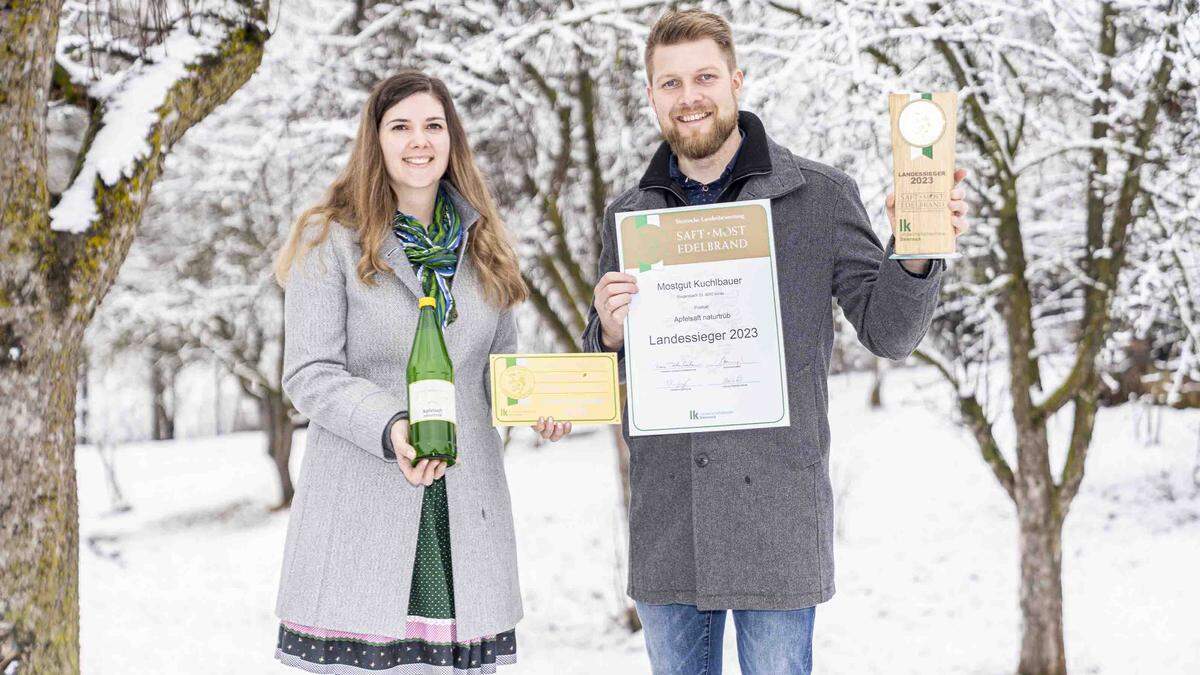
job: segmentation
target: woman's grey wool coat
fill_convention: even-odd
[[[334,222],[329,237],[294,266],[285,291],[285,344],[283,387],[296,409],[310,420],[306,446],[290,517],[276,608],[279,618],[309,626],[403,638],[424,486],[411,486],[383,444],[384,428],[397,412],[407,409],[406,366],[417,321],[421,287],[394,234],[389,234],[379,252],[391,271],[376,275],[376,285],[363,284],[355,271],[362,252],[355,231]],[[457,637],[466,640],[512,629],[522,616],[511,505],[499,435],[491,423],[487,375],[489,354],[517,352],[517,335],[512,311],[497,309],[485,299],[478,272],[466,250],[478,212],[448,183],[443,181],[460,215],[466,235],[452,289],[460,317],[445,330],[446,344],[454,366],[459,463],[446,470]]]

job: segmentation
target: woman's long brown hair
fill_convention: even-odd
[[[363,252],[356,269],[363,283],[375,284],[374,274],[389,271],[378,252],[381,244],[390,233],[392,219],[397,203],[389,183],[379,137],[379,127],[385,112],[398,102],[414,94],[427,93],[438,99],[444,109],[450,136],[450,157],[444,178],[479,212],[480,217],[470,229],[468,250],[483,284],[486,298],[498,307],[507,308],[526,300],[528,293],[519,270],[518,262],[490,192],[475,161],[474,156],[448,90],[441,80],[416,70],[404,70],[376,84],[365,104],[351,155],[346,166],[330,186],[320,202],[300,214],[274,264],[275,277],[280,285],[286,285],[293,264],[325,240],[335,223],[355,230]],[[305,236],[309,227],[320,228],[313,236]]]

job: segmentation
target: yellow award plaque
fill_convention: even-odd
[[[930,93],[893,93],[889,95],[889,107],[891,119],[896,221],[894,258],[955,258],[957,254],[949,204],[955,164],[955,144],[957,96],[955,92],[934,92]]]
[[[575,424],[617,424],[621,423],[617,373],[617,361],[615,353],[569,353],[565,354],[490,354],[492,420],[493,426],[535,425],[540,417],[552,417],[556,422],[569,421]]]

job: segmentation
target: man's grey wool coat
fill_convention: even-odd
[[[791,423],[788,427],[703,433],[629,437],[627,423],[622,427],[631,452],[630,573],[628,592],[636,600],[655,604],[684,603],[707,609],[789,610],[813,606],[834,595],[833,500],[829,473],[828,374],[834,336],[831,301],[835,299],[856,330],[861,343],[878,356],[902,360],[917,347],[930,323],[937,301],[944,263],[935,262],[925,278],[910,274],[888,257],[872,230],[855,182],[842,171],[800,157],[766,138],[771,171],[748,177],[736,199],[771,199],[781,305]],[[618,268],[614,213],[674,206],[669,191],[642,183],[613,199],[604,218],[598,276]],[[583,340],[586,349],[601,351],[599,318],[593,306]],[[906,440],[898,438],[889,451],[902,451]]]
[[[403,638],[424,487],[409,485],[383,441],[384,429],[395,413],[407,409],[406,366],[418,317],[417,297],[424,295],[395,235],[389,235],[378,252],[390,268],[373,286],[361,283],[355,270],[362,252],[355,231],[334,223],[329,236],[293,268],[285,293],[285,343],[283,386],[298,411],[310,420],[305,451],[290,515],[276,609],[278,617],[307,626]],[[446,471],[457,637],[463,641],[512,629],[522,616],[511,506],[499,434],[491,424],[487,374],[489,353],[514,353],[518,346],[513,314],[487,303],[472,257],[464,255],[478,212],[444,181],[467,232],[451,289],[460,315],[443,333],[454,368],[459,463]]]

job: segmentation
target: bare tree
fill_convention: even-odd
[[[176,391],[175,387],[176,379],[183,365],[179,352],[179,344],[164,344],[160,341],[153,340],[153,336],[149,346],[149,374],[151,394],[152,418],[152,439],[157,440],[172,440],[175,436]]]
[[[1022,634],[1018,673],[1066,673],[1062,618],[1062,527],[1083,478],[1106,366],[1105,352],[1118,353],[1129,338],[1113,331],[1128,318],[1118,312],[1134,297],[1130,280],[1151,265],[1165,265],[1186,276],[1186,268],[1147,248],[1138,231],[1195,222],[1184,206],[1196,180],[1183,174],[1197,165],[1197,155],[1178,139],[1194,136],[1197,121],[1194,98],[1197,73],[1177,66],[1188,55],[1196,55],[1195,3],[1167,1],[1136,7],[1111,3],[924,3],[899,7],[834,3],[825,10],[772,1],[760,4],[789,17],[796,27],[763,36],[778,43],[800,36],[829,36],[828,29],[852,47],[847,76],[876,91],[951,88],[961,92],[960,156],[975,172],[970,182],[978,206],[975,229],[960,242],[965,254],[944,286],[945,299],[919,357],[936,368],[954,388],[956,407],[998,483],[1015,504],[1019,525]],[[1071,415],[1071,433],[1064,448],[1050,446],[1049,420],[1057,413]],[[1165,295],[1137,294],[1136,301],[1182,317],[1189,306]],[[1194,372],[1195,360],[1186,350],[1171,364],[1175,371]],[[994,427],[1012,425],[1014,441],[1004,444]],[[1004,379],[1004,398],[995,397],[994,379]],[[1175,238],[1169,244],[1186,246],[1189,239]]]
[[[6,5],[0,13],[0,123],[5,137],[0,146],[0,316],[0,520],[0,669],[7,673],[78,673],[78,514],[74,467],[76,379],[84,330],[112,282],[133,238],[145,201],[168,152],[185,132],[240,87],[257,67],[267,35],[265,2],[231,2],[178,16],[161,3],[146,7],[35,1]],[[47,107],[53,103],[86,109],[89,122],[70,185],[60,197],[47,190]],[[125,25],[139,28],[133,35],[123,34]]]
[[[1102,3],[1098,10],[1076,18],[1092,23],[1094,70],[1086,75],[1089,114],[1077,116],[1090,122],[1088,134],[1053,149],[1081,162],[1067,162],[1078,182],[1077,200],[1083,204],[1081,241],[1072,242],[1064,266],[1070,269],[1069,295],[1078,301],[1081,314],[1070,330],[1074,343],[1072,363],[1064,376],[1046,384],[1036,332],[1043,315],[1039,306],[1063,297],[1063,286],[1034,289],[1038,276],[1029,267],[1039,256],[1026,248],[1037,241],[1019,203],[1029,192],[1020,179],[1040,157],[1024,159],[1039,149],[1024,126],[1029,115],[996,115],[988,81],[998,82],[1003,73],[1035,75],[1046,51],[1042,44],[1029,44],[1013,58],[995,58],[982,47],[938,38],[931,42],[960,89],[973,92],[964,98],[965,138],[985,159],[984,176],[998,193],[985,212],[994,224],[999,246],[975,260],[993,272],[1007,360],[1010,417],[1016,430],[1015,467],[1004,457],[980,398],[961,385],[961,375],[934,357],[959,394],[958,407],[992,473],[1016,505],[1020,536],[1021,605],[1024,622],[1018,673],[1066,673],[1062,615],[1062,527],[1082,481],[1099,401],[1100,351],[1112,336],[1114,299],[1132,231],[1144,221],[1147,193],[1143,181],[1164,149],[1155,142],[1163,121],[1160,108],[1172,95],[1170,84],[1177,56],[1181,53],[1180,28],[1185,16],[1182,7],[1168,5],[1153,13],[1164,21],[1166,30],[1154,36],[1144,17],[1122,13],[1115,4]],[[1112,66],[1121,62],[1118,43],[1145,38],[1149,48],[1138,55],[1147,65],[1133,82],[1117,83]],[[1052,470],[1048,421],[1069,404],[1073,422],[1061,471]],[[1052,34],[1057,16],[1032,17],[1032,23]]]
[[[870,194],[889,185],[886,115],[873,105],[886,91],[953,89],[960,93],[959,164],[970,167],[974,230],[959,241],[965,258],[953,265],[943,289],[943,303],[918,357],[935,367],[952,386],[958,413],[1000,486],[1014,503],[1019,525],[1022,634],[1018,673],[1064,673],[1066,669],[1062,619],[1062,527],[1083,479],[1097,408],[1108,390],[1119,403],[1131,389],[1182,406],[1197,379],[1200,346],[1195,307],[1196,252],[1197,82],[1197,41],[1197,3],[1166,0],[1136,6],[1112,2],[1064,3],[917,2],[904,5],[760,0],[740,24],[773,72],[786,75],[753,95],[767,106],[787,106],[800,124],[790,135],[824,161],[847,167]],[[1156,345],[1124,389],[1108,375],[1137,354],[1138,338]],[[1071,416],[1070,440],[1052,448],[1047,427],[1055,414]],[[786,74],[801,69],[820,86],[807,92]],[[1149,386],[1145,372],[1160,375],[1161,387]],[[995,426],[1014,431],[1011,443]]]
[[[144,218],[147,231],[134,245],[113,291],[100,310],[98,322],[105,326],[106,339],[139,348],[169,339],[180,362],[214,361],[234,376],[242,392],[257,404],[260,428],[266,432],[266,453],[274,465],[280,483],[279,509],[290,505],[294,492],[289,467],[297,414],[282,388],[283,325],[283,291],[274,282],[269,266],[304,198],[325,175],[316,159],[310,162],[299,148],[304,139],[289,134],[287,118],[272,117],[266,87],[245,92],[177,147],[166,177],[162,178]],[[284,76],[277,81],[295,83]]]

